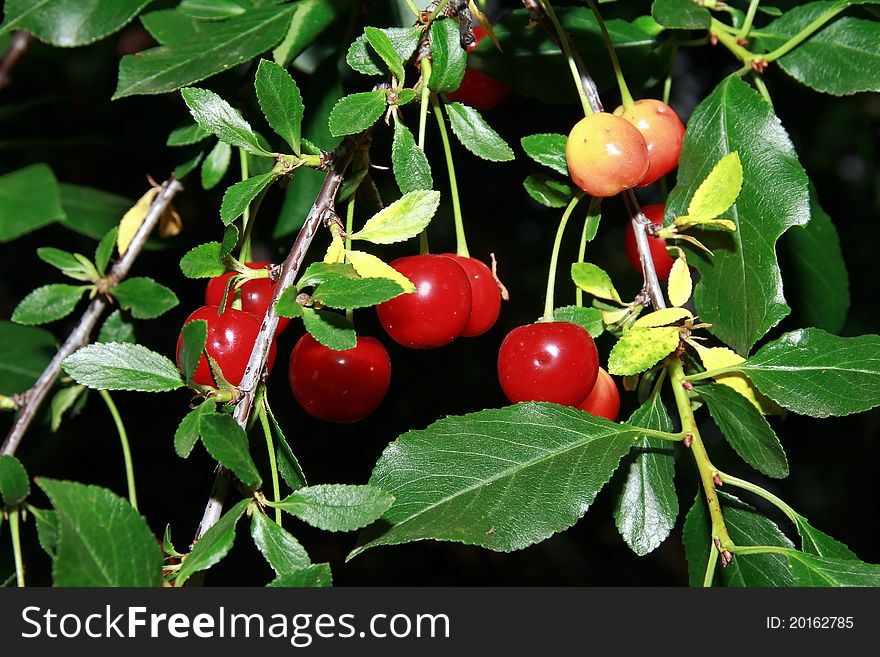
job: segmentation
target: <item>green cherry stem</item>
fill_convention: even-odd
[[[421,12],[412,0],[406,0],[406,3],[416,19],[420,18]]]
[[[253,226],[263,200],[271,187],[271,183],[263,189],[252,202],[249,206],[249,219],[243,226],[243,234],[239,258],[240,262],[247,262],[251,260],[251,239]]]
[[[280,501],[280,486],[277,463],[275,453],[275,447],[271,429],[268,420],[268,404],[265,391],[265,385],[261,384],[258,394],[258,398],[256,403],[257,411],[266,442],[270,468],[272,478],[273,496],[273,500],[276,502]],[[278,526],[282,526],[282,516],[280,508],[275,508],[275,521]]]
[[[587,242],[591,241],[595,235],[601,215],[596,214],[602,199],[591,197],[588,211],[583,224],[579,246],[577,263],[581,263],[585,261],[586,246]],[[576,285],[576,307],[583,307],[583,291]]]
[[[762,96],[768,103],[773,110],[773,102],[768,89],[762,77],[757,73],[753,71],[752,78],[755,86],[758,90]]]
[[[432,109],[437,122],[445,157],[451,192],[457,247],[457,255],[469,258],[469,253],[466,240],[456,177],[450,141],[445,123],[444,113],[436,93],[431,93],[431,99]]]
[[[580,200],[584,197],[584,193],[579,189],[576,194],[569,203],[562,216],[556,233],[549,267],[545,301],[544,313],[541,321],[548,322],[554,321],[554,293],[558,260],[563,234],[567,223],[573,211]]]
[[[718,472],[718,474],[724,484],[728,484],[747,491],[759,496],[774,505],[788,517],[791,522],[797,525],[797,521],[798,515],[789,505],[769,491],[758,485],[722,472]]]
[[[568,36],[561,24],[549,0],[540,0],[540,3],[546,14],[550,19],[556,32],[560,46],[562,49],[576,86],[583,109],[585,115],[589,115],[594,112],[587,95],[580,72],[571,49]]]
[[[19,528],[20,510],[17,506],[12,508],[9,514],[10,532],[13,549],[15,565],[16,581],[19,588],[25,588],[24,569],[20,533]]]
[[[850,3],[842,3],[831,7],[778,48],[760,58],[767,62],[771,62],[781,58],[809,38],[820,29],[828,22],[847,8]]]
[[[727,373],[741,371],[741,364],[736,365],[732,365],[696,373],[684,376],[684,380],[692,382],[716,377]]]
[[[137,510],[138,507],[133,466],[129,442],[124,424],[116,406],[108,392],[105,390],[99,390],[99,393],[113,418],[119,437],[124,459],[129,499],[132,507]]]
[[[761,0],[751,0],[747,12],[744,22],[737,35],[741,39],[746,39],[748,36],[752,26],[760,1]]]
[[[420,60],[420,64],[422,77],[421,82],[421,95],[418,136],[418,146],[424,153],[428,109],[430,102],[430,89],[428,85],[432,72],[432,67],[431,60],[426,57]],[[429,253],[429,245],[427,231],[427,227],[421,231],[419,236],[420,246],[420,254],[424,255]]]
[[[596,19],[611,60],[614,73],[620,91],[623,108],[626,110],[630,109],[634,104],[633,98],[624,79],[617,55],[604,21],[594,1],[595,0],[587,0],[588,3]]]
[[[353,230],[353,224],[355,205],[355,195],[353,194],[348,201],[346,209],[345,242],[345,250],[348,251],[351,249],[351,243],[352,241],[350,236]],[[354,310],[351,308],[347,308],[345,312],[347,321],[351,325],[353,325],[353,314]]]
[[[738,555],[775,554],[786,556],[795,551],[788,548],[777,546],[731,546],[730,551]]]
[[[710,548],[710,552],[706,570],[704,577],[702,586],[705,588],[711,587],[714,579],[715,570],[719,554],[719,551],[712,545]]]
[[[247,262],[251,260],[251,246],[250,237],[251,215],[249,204],[244,210],[242,220],[242,230],[244,237],[242,240],[241,249],[239,255],[239,259],[243,262]],[[248,154],[244,149],[238,148],[241,177],[242,181],[249,179],[249,167]]]

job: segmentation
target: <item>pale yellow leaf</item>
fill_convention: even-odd
[[[401,286],[406,293],[415,292],[415,286],[409,279],[376,256],[365,252],[349,250],[345,252],[346,257],[357,273],[363,278],[385,278],[393,280]]]
[[[624,309],[609,311],[602,311],[603,322],[607,325],[616,324],[625,318],[630,311],[629,307]]]
[[[777,415],[782,413],[782,409],[774,402],[765,396],[755,388],[750,379],[744,374],[740,372],[729,372],[713,378],[717,383],[727,385],[746,398],[764,415]],[[704,366],[708,371],[738,365],[746,360],[726,347],[703,347],[698,344],[693,344]]]
[[[134,206],[127,211],[121,220],[118,228],[117,237],[117,248],[120,255],[124,255],[132,240],[145,219],[151,205],[153,201],[159,192],[158,188],[151,188],[138,200]]]
[[[655,311],[639,318],[633,325],[634,328],[661,327],[669,325],[684,319],[689,319],[693,318],[692,312],[684,308],[666,308]]]
[[[330,264],[341,263],[344,259],[344,240],[340,234],[333,235],[332,241],[327,250],[324,258],[324,262]]]
[[[160,217],[160,221],[158,231],[160,237],[165,238],[177,236],[182,232],[182,219],[176,210],[170,203]]]
[[[675,306],[682,306],[690,299],[693,289],[693,284],[686,258],[683,255],[675,260],[669,274],[668,283],[668,294],[670,302]]]
[[[699,221],[711,220],[726,212],[735,202],[740,193],[743,182],[743,172],[741,163],[738,153],[734,151],[721,158],[706,178],[696,190],[688,207],[687,213],[692,220]]]
[[[686,228],[694,226],[718,228],[734,232],[738,229],[734,221],[721,219],[709,218],[693,217],[689,215],[678,217],[674,220],[673,225],[682,228]]]

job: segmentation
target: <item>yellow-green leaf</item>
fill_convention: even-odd
[[[650,328],[634,328],[624,332],[620,339],[611,350],[608,361],[608,373],[623,376],[637,374],[648,369],[677,349],[679,345],[679,327],[652,327]]]
[[[611,300],[621,303],[621,299],[613,284],[609,275],[601,268],[591,263],[580,262],[572,265],[571,272],[572,279],[576,286],[582,290],[598,298]]]
[[[738,153],[733,151],[721,158],[706,178],[696,190],[688,207],[688,215],[692,220],[701,221],[711,220],[719,216],[729,209],[735,202],[742,188],[743,180],[743,168]]]
[[[774,415],[781,414],[782,410],[779,406],[756,389],[750,379],[743,372],[729,372],[713,378],[717,383],[727,385],[747,399],[764,415]],[[723,347],[703,347],[698,344],[693,344],[704,367],[709,371],[740,364],[746,360],[730,349]]]
[[[398,283],[403,289],[407,293],[415,291],[415,286],[408,278],[374,255],[361,251],[355,251],[349,250],[344,253],[348,260],[359,276],[363,278],[385,278],[390,279]]]
[[[158,193],[158,188],[151,188],[126,212],[120,222],[117,233],[117,248],[120,256],[124,255],[130,243],[145,219],[151,205]]]
[[[685,257],[683,254],[673,263],[668,280],[668,296],[671,303],[675,306],[682,306],[690,299],[693,289],[693,283],[688,265]]]
[[[327,250],[324,259],[325,263],[331,264],[343,262],[344,252],[344,240],[341,235],[337,234],[333,236],[332,241]]]
[[[401,198],[379,211],[365,223],[362,229],[350,235],[351,239],[364,240],[379,244],[388,244],[403,241],[419,234],[428,224],[435,214],[439,204],[440,193],[432,190],[416,190],[406,194]]]
[[[675,307],[676,308],[667,308],[655,311],[639,318],[633,325],[634,328],[643,328],[667,326],[682,320],[693,318],[692,314],[688,309]]]

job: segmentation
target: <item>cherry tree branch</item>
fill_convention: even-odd
[[[11,455],[15,453],[38,409],[60,374],[61,364],[64,359],[89,343],[91,334],[108,303],[104,295],[98,295],[90,304],[71,333],[32,387],[17,397],[19,401],[19,412],[0,449],[0,455]],[[178,181],[171,177],[160,186],[160,190],[150,207],[144,220],[136,233],[124,255],[114,266],[108,274],[108,288],[119,283],[125,278],[142,250],[149,236],[173,198],[183,188]]]
[[[33,38],[29,32],[23,31],[17,31],[13,36],[11,42],[3,59],[0,63],[0,89],[6,88],[11,81],[11,72],[26,52]]]

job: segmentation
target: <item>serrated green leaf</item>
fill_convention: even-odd
[[[57,551],[58,537],[58,519],[57,515],[54,511],[50,510],[39,509],[29,505],[28,512],[34,516],[36,522],[39,544],[50,558],[54,559]]]
[[[598,298],[611,300],[620,302],[620,297],[613,284],[609,275],[601,268],[591,263],[581,262],[571,264],[571,272],[572,280],[578,288]]]
[[[779,529],[776,524],[733,496],[719,492],[719,496],[725,520],[731,539],[739,546],[758,545],[792,548],[793,544]],[[747,587],[790,587],[796,585],[786,559],[778,554],[757,554],[755,555],[736,555],[732,563],[721,571],[721,577],[726,586]]]
[[[6,507],[11,507],[17,505],[24,501],[30,493],[30,484],[26,470],[18,459],[11,455],[0,455],[0,499]]]
[[[358,275],[353,266],[347,263],[326,263],[322,261],[311,263],[302,274],[296,284],[296,287],[298,291],[311,287],[315,287],[332,278],[342,277],[357,278]]]
[[[278,576],[289,575],[311,566],[311,561],[306,551],[295,537],[267,517],[262,512],[254,511],[251,520],[251,535],[255,544],[266,560]]]
[[[130,199],[101,190],[83,186],[60,183],[58,187],[64,216],[62,220],[63,225],[72,230],[97,240],[101,239],[106,233],[118,223],[124,214],[133,204]],[[46,193],[45,189],[40,193]]]
[[[679,329],[674,327],[644,328],[633,328],[625,331],[621,337],[611,350],[608,361],[608,373],[624,376],[638,374],[648,369],[673,352],[678,348],[680,340]]]
[[[282,41],[273,51],[274,61],[280,65],[286,67],[309,45],[332,24],[338,19],[350,16],[356,0],[301,0],[294,4],[294,13],[288,29]]]
[[[318,528],[329,531],[350,531],[364,527],[378,519],[390,506],[395,498],[374,485],[355,486],[357,485],[326,484],[301,488],[295,491],[282,501],[270,504]]]
[[[202,163],[201,170],[201,182],[203,189],[207,190],[216,186],[222,179],[225,175],[231,162],[232,148],[228,143],[221,141],[217,141],[209,152]]]
[[[117,309],[106,318],[99,332],[98,338],[97,342],[107,343],[111,342],[128,343],[135,343],[134,327],[123,319],[121,312]]]
[[[205,153],[200,151],[188,160],[179,164],[173,169],[173,174],[177,180],[182,180],[198,167]]]
[[[446,17],[432,22],[430,27],[429,36],[432,70],[428,85],[431,90],[444,93],[453,91],[458,88],[464,75],[468,59],[466,50],[461,46],[459,28],[456,22]]]
[[[404,69],[394,45],[384,31],[377,28],[368,26],[364,31],[365,37],[375,51],[384,62],[390,71],[398,81],[402,83],[404,76]]]
[[[369,46],[366,34],[362,34],[354,41],[349,48],[346,55],[346,61],[351,68],[365,75],[376,76],[384,74],[383,60],[374,48]],[[392,27],[379,30],[389,40],[398,62],[406,62],[413,54],[418,43],[420,32],[417,27]]]
[[[276,180],[281,176],[279,172],[273,170],[267,173],[251,177],[235,184],[228,188],[224,194],[220,211],[220,215],[224,225],[228,225],[241,216],[254,199]]]
[[[57,349],[57,344],[53,335],[44,329],[16,324],[12,322],[0,320],[0,395],[11,395],[25,391],[33,385],[50,362]]]
[[[527,155],[537,162],[554,170],[564,176],[569,175],[566,157],[567,136],[560,134],[538,134],[522,137],[521,142],[522,146]]]
[[[386,107],[386,92],[382,89],[351,94],[340,99],[330,113],[328,122],[330,133],[334,136],[340,136],[357,133],[367,129],[381,117]]]
[[[302,317],[303,306],[297,300],[298,291],[292,287],[284,290],[281,295],[276,304],[276,314],[281,317],[292,318]]]
[[[497,132],[488,125],[476,109],[460,103],[454,102],[445,105],[446,112],[453,132],[462,144],[475,155],[483,159],[496,162],[500,162],[513,160],[515,156],[513,151]]]
[[[544,206],[554,208],[559,208],[567,206],[575,194],[572,187],[566,183],[542,174],[532,174],[527,177],[523,183],[524,188],[533,199]]]
[[[213,414],[216,409],[216,403],[210,400],[206,400],[186,415],[179,424],[174,437],[174,447],[176,454],[182,458],[188,458],[197,441],[201,435],[200,420],[202,416]]]
[[[179,300],[172,290],[147,277],[133,277],[125,280],[111,288],[110,292],[117,300],[122,308],[130,311],[133,317],[140,319],[152,319],[158,317],[179,304]]]
[[[189,577],[195,573],[210,568],[225,557],[234,544],[236,525],[252,500],[248,498],[242,500],[224,514],[216,524],[206,531],[204,535],[195,544],[190,554],[183,559],[175,581],[178,586],[182,586]]]
[[[51,416],[50,427],[53,432],[57,431],[62,421],[64,413],[71,409],[76,404],[80,397],[87,389],[79,384],[64,387],[58,390],[50,402],[50,410]]]
[[[300,91],[290,74],[282,67],[271,61],[261,60],[255,78],[255,88],[261,109],[269,124],[291,147],[294,153],[300,154],[301,131],[304,108]]]
[[[402,194],[406,194],[412,191],[433,189],[433,182],[430,165],[424,153],[418,146],[409,128],[400,121],[395,121],[391,158],[395,179]]]
[[[794,586],[805,587],[875,587],[880,586],[880,565],[868,564],[860,561],[837,559],[822,557],[793,550],[789,550],[785,553],[794,581]]]
[[[231,415],[218,413],[206,413],[199,418],[199,429],[203,444],[212,457],[225,467],[234,473],[236,477],[251,488],[258,488],[262,481],[258,471],[249,452],[248,437]]]
[[[384,278],[353,278],[346,276],[340,276],[327,279],[317,287],[312,295],[312,299],[327,307],[340,309],[359,308],[374,306],[403,294],[405,290],[395,281]]]
[[[708,9],[698,5],[692,0],[654,0],[651,9],[652,17],[662,26],[669,29],[697,30],[709,28],[711,21],[711,15]]]
[[[796,413],[813,417],[841,416],[864,411],[880,405],[880,335],[867,335],[850,338],[837,337],[820,329],[810,328],[790,332],[767,344],[746,361],[736,366],[737,370],[745,372],[760,391],[778,404]]]
[[[181,13],[194,18],[202,20],[222,20],[245,13],[246,9],[233,0],[182,0],[178,8]]]
[[[339,351],[354,348],[356,344],[356,333],[344,316],[328,311],[315,310],[311,308],[302,307],[302,317],[306,330],[321,344],[331,349]]]
[[[207,338],[207,320],[195,320],[184,325],[181,331],[182,340],[178,358],[183,376],[187,383],[191,382],[206,346]]]
[[[396,498],[382,519],[359,537],[358,546],[349,558],[371,547],[428,539],[455,541],[504,552],[525,548],[573,525],[586,511],[638,437],[638,430],[567,407],[544,403],[523,403],[500,409],[490,409],[458,417],[447,417],[422,430],[408,431],[385,449],[369,481]]]
[[[58,47],[72,47],[90,44],[115,32],[127,24],[147,5],[154,0],[92,0],[88,3],[77,0],[7,0],[4,7],[4,21],[0,28],[0,33],[12,30],[26,30],[42,41]]]
[[[186,146],[198,143],[208,137],[209,133],[195,123],[191,123],[172,130],[166,141],[166,145],[170,147]]]
[[[209,278],[219,276],[226,272],[226,267],[222,259],[221,250],[221,244],[217,242],[209,242],[195,247],[184,255],[180,262],[180,269],[187,278]]]
[[[144,587],[161,585],[162,554],[152,532],[144,519],[128,502],[107,489],[71,482],[41,478],[36,481],[50,499],[57,515],[58,525],[58,545],[53,561],[53,585],[61,587]]]
[[[728,442],[742,459],[760,472],[770,477],[781,478],[788,476],[789,471],[788,462],[784,451],[775,433],[761,413],[750,401],[728,386],[719,384],[700,385],[696,390],[705,402],[713,419]]]
[[[231,146],[239,148],[249,153],[271,157],[273,154],[263,148],[257,135],[251,127],[232,106],[215,93],[208,90],[195,87],[189,87],[181,90],[181,95],[198,125]]]
[[[65,284],[50,284],[36,289],[24,298],[14,310],[11,318],[13,322],[29,325],[43,324],[63,318],[73,311],[88,286],[76,286]]]
[[[117,228],[113,227],[101,239],[96,248],[95,255],[95,265],[99,274],[103,276],[106,272],[107,267],[113,254],[114,249],[116,245]]]
[[[417,235],[426,227],[433,217],[439,205],[440,193],[432,190],[416,190],[406,194],[371,217],[360,230],[350,234],[351,239],[359,239],[378,244],[388,244],[407,240]]]
[[[725,79],[695,110],[688,123],[677,176],[678,184],[670,194],[666,207],[666,217],[686,215],[685,207],[694,191],[723,156],[736,150],[741,160],[744,177],[743,188],[735,203],[722,217],[735,223],[737,230],[731,233],[702,233],[699,239],[715,253],[711,257],[696,248],[683,245],[688,251],[688,262],[700,270],[701,278],[694,291],[697,314],[712,327],[708,330],[744,356],[756,342],[790,312],[783,294],[782,281],[775,253],[775,242],[791,226],[805,223],[809,218],[809,202],[806,176],[788,136],[767,102],[744,82],[734,76]]]
[[[795,514],[795,524],[802,541],[801,547],[802,551],[822,557],[847,560],[858,560],[857,556],[844,544],[811,526],[804,517]]]
[[[58,183],[50,168],[44,164],[35,164],[4,175],[0,177],[0,243],[9,241],[49,224],[65,220],[65,212],[62,207]]]
[[[712,169],[704,180],[697,188],[688,206],[688,216],[695,221],[706,221],[717,218],[728,210],[734,203],[742,188],[743,182],[743,174],[742,165],[738,154],[734,151],[723,156]]]
[[[72,253],[52,247],[41,247],[37,249],[37,256],[46,263],[58,269],[64,273],[71,272],[75,274],[82,271],[82,264]]]
[[[308,485],[307,479],[280,426],[267,402],[266,403],[266,409],[271,425],[274,430],[278,442],[277,455],[278,470],[287,484],[293,491]]]
[[[330,565],[326,563],[312,565],[307,568],[299,570],[280,576],[266,586],[275,588],[331,587],[332,585],[332,577]]]
[[[65,372],[79,383],[93,389],[114,390],[130,390],[144,392],[158,392],[174,390],[184,385],[176,366],[164,356],[152,351],[141,345],[125,343],[95,343],[82,348],[66,358],[61,365]]]
[[[714,547],[711,539],[709,515],[702,494],[698,493],[692,506],[686,515],[682,530],[682,540],[688,565],[688,586],[693,587],[699,587],[703,585],[711,551]],[[717,576],[716,572],[713,582]]]
[[[231,253],[235,246],[237,245],[239,237],[239,231],[235,224],[230,224],[225,228],[223,240],[220,246],[220,252],[221,256],[225,256]]]
[[[593,338],[599,337],[604,331],[604,323],[602,317],[602,313],[599,309],[574,306],[567,306],[554,309],[554,321],[567,322],[581,326],[590,333]]]
[[[674,483],[674,458],[671,444],[658,438],[642,436],[638,439],[632,452],[623,488],[616,502],[614,515],[617,528],[627,545],[639,556],[644,556],[658,547],[669,535],[677,519],[679,508]],[[659,394],[654,394],[627,419],[628,425],[669,432],[674,432],[672,420]]]

